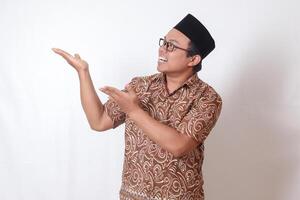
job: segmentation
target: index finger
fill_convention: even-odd
[[[104,89],[104,91],[106,91],[110,94],[112,94],[117,96],[121,96],[122,94],[122,92],[116,88],[110,86],[106,86],[102,89]]]

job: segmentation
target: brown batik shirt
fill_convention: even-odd
[[[210,86],[199,78],[196,72],[178,88],[174,91],[169,93],[166,82],[166,78],[164,73],[157,73],[147,76],[134,77],[129,84],[133,87],[141,103],[142,109],[148,112],[148,114],[158,121],[175,129],[180,133],[189,136],[198,142],[198,146],[193,150],[179,158],[162,148],[156,143],[148,138],[146,134],[124,113],[120,109],[116,102],[110,99],[104,104],[105,111],[113,121],[113,128],[117,127],[121,124],[125,122],[125,148],[122,179],[122,183],[120,191],[120,200],[150,200],[154,199],[183,200],[203,200],[204,198],[202,167],[204,155],[204,141],[216,123],[221,111],[222,105],[222,100],[218,93]]]

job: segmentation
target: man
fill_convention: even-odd
[[[120,200],[168,199],[199,200],[204,200],[202,169],[204,150],[204,141],[216,123],[222,109],[222,100],[218,93],[209,85],[197,77],[197,72],[201,70],[203,60],[215,47],[214,41],[207,29],[192,15],[188,14],[159,41],[159,53],[157,69],[160,72],[147,76],[135,77],[121,91],[116,88],[108,86],[99,89],[109,96],[109,100],[103,105],[96,94],[88,70],[88,64],[76,53],[74,57],[61,49],[52,49],[63,57],[79,72],[82,105],[92,130],[103,131],[116,127],[125,122],[125,149]]]

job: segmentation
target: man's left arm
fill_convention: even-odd
[[[174,128],[164,124],[158,121],[153,118],[145,111],[140,108],[129,114],[129,118],[133,120],[136,125],[143,130],[143,133],[149,137],[153,141],[159,145],[164,149],[172,153],[175,157],[179,157],[193,149],[198,145],[197,141],[187,135],[182,134]]]
[[[121,108],[148,137],[163,148],[171,153],[176,157],[181,157],[193,149],[198,145],[203,142],[216,123],[220,113],[222,105],[222,101],[219,95],[210,90],[202,97],[198,100],[195,103],[189,111],[183,118],[180,123],[173,128],[158,121],[151,117],[148,113],[138,106],[138,99],[133,89],[129,86],[127,86],[128,92],[122,92],[115,88],[111,87],[105,87],[100,90],[107,94],[119,104]]]
[[[215,94],[216,95],[207,94],[195,103],[195,104],[179,124],[174,127],[176,128],[171,127],[160,122],[151,117],[147,112],[141,109],[137,109],[127,115],[137,124],[149,138],[171,153],[176,157],[181,157],[195,148],[204,141],[215,125],[217,121],[221,111],[222,105],[222,101],[219,95]]]

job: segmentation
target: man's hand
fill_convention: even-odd
[[[116,88],[108,86],[103,87],[99,89],[99,90],[108,95],[109,95],[109,97],[117,103],[122,111],[129,115],[134,112],[139,110],[140,108],[140,103],[138,98],[136,94],[132,88],[127,84],[126,87],[125,87],[128,92],[124,92],[119,90]]]
[[[62,56],[69,64],[75,68],[77,72],[88,69],[88,63],[84,60],[80,58],[79,54],[74,54],[74,56],[73,56],[66,52],[60,49],[56,48],[52,48],[53,51],[58,54]]]

